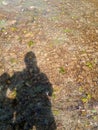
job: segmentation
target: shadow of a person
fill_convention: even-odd
[[[11,125],[10,126],[11,120],[13,117],[13,112],[14,112],[11,105],[11,101],[10,103],[11,100],[7,99],[6,96],[6,92],[8,88],[9,84],[10,77],[9,74],[5,73],[3,73],[0,77],[0,130],[8,130]]]
[[[25,56],[24,60],[26,65],[26,68],[21,72],[15,72],[13,76],[10,79],[10,83],[9,88],[11,91],[15,90],[16,92],[16,96],[14,99],[10,99],[12,100],[11,105],[12,108],[9,108],[14,110],[13,115],[11,121],[12,121],[11,124],[13,128],[13,130],[28,130],[32,129],[33,130],[33,127],[36,127],[36,130],[56,130],[56,126],[55,122],[51,109],[51,105],[50,98],[48,97],[52,96],[53,89],[52,86],[47,77],[44,73],[40,72],[40,70],[37,65],[37,62],[35,54],[32,52],[28,52]]]

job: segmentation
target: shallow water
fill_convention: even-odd
[[[3,19],[3,22],[1,18],[0,23],[0,28],[5,27],[9,25],[8,20],[16,20],[18,24],[19,23],[25,21],[33,21],[32,19],[36,18],[36,17],[40,18],[39,17],[49,18],[57,16],[59,14],[59,10],[57,8],[56,4],[58,1],[59,0],[51,2],[50,0],[49,1],[47,0],[28,0],[30,1],[24,0],[0,0],[0,13],[6,15],[7,15],[7,19]]]
[[[12,12],[13,11],[18,13],[26,11],[30,10],[28,11],[32,10],[33,11],[35,9],[42,13],[44,14],[42,15],[49,14],[51,13],[52,15],[55,11],[54,12],[55,8],[56,7],[52,7],[49,3],[48,1],[42,0],[28,0],[30,1],[24,0],[1,0],[0,3],[0,8],[1,8],[6,11],[8,12]],[[52,12],[52,13],[49,11],[50,9]]]

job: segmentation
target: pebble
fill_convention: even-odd
[[[3,34],[7,35],[9,33],[6,32]]]
[[[6,1],[2,1],[2,4],[6,6],[7,4],[8,6],[8,2]]]
[[[37,7],[33,6],[30,6],[30,9],[35,9]]]
[[[16,20],[10,20],[12,21],[8,21],[8,25],[14,25],[16,22]]]
[[[94,105],[93,107],[98,113],[98,105]]]
[[[95,16],[98,17],[98,10],[96,11],[95,12]]]

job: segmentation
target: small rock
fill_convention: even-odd
[[[94,105],[93,107],[97,113],[98,111],[98,104]]]
[[[6,32],[3,34],[7,35],[9,33]]]
[[[35,9],[35,6],[30,6],[30,9]]]
[[[96,11],[95,12],[95,16],[98,17],[98,10]]]
[[[10,20],[12,21],[8,21],[8,25],[14,25],[16,22],[16,20]]]
[[[8,6],[8,2],[6,1],[2,1],[2,4],[6,6],[7,4]]]

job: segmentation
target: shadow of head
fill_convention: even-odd
[[[37,62],[35,54],[31,51],[29,52],[25,55],[24,61],[27,69],[29,70],[30,68],[34,69],[39,68],[37,66]]]

